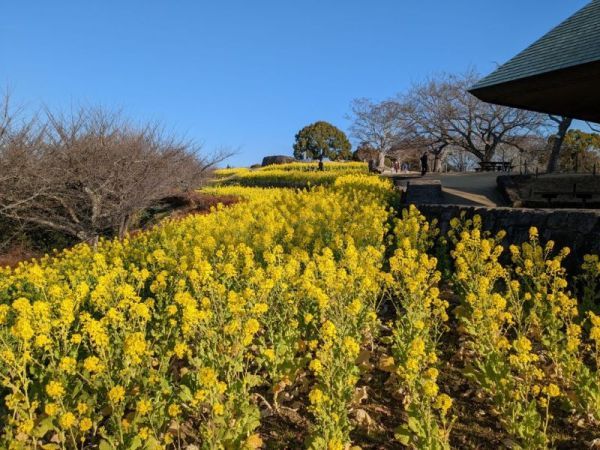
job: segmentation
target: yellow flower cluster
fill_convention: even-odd
[[[209,188],[212,192],[233,193],[246,200],[228,208],[216,207],[210,214],[167,221],[151,231],[118,241],[101,241],[95,249],[83,244],[12,269],[0,269],[0,381],[11,420],[3,423],[0,447],[16,441],[23,447],[55,443],[71,448],[98,444],[103,438],[119,448],[139,439],[153,448],[178,441],[183,447],[189,437],[173,431],[173,422],[197,424],[198,434],[190,443],[200,439],[206,448],[235,447],[249,438],[260,423],[260,413],[252,393],[259,385],[272,385],[275,405],[278,395],[301,370],[309,370],[307,355],[314,361],[315,387],[327,394],[314,404],[314,439],[347,443],[351,426],[347,411],[358,376],[355,361],[363,343],[372,336],[376,322],[375,303],[381,288],[381,271],[391,186],[387,181],[366,175],[349,175],[343,169],[326,171],[335,175],[329,188],[317,187],[304,191],[233,186]],[[314,173],[301,171],[307,181]]]
[[[232,177],[246,173],[252,169],[245,167],[236,167],[234,168],[223,168],[214,170],[213,174],[218,178],[216,179],[222,179]]]
[[[437,259],[427,255],[426,251],[432,246],[434,237],[438,234],[434,224],[429,224],[413,206],[403,212],[402,219],[395,226],[395,237],[398,247],[393,255],[389,260],[392,290],[397,312],[397,316],[392,331],[392,357],[395,373],[400,382],[400,387],[405,393],[404,406],[409,420],[397,429],[396,438],[403,444],[413,448],[450,449],[449,436],[452,421],[447,418],[452,404],[452,398],[444,393],[440,393],[438,382],[439,371],[437,367],[439,357],[437,345],[446,326],[448,302],[441,300],[438,285],[441,275],[437,268]]]
[[[582,354],[582,324],[577,322],[579,312],[577,299],[569,293],[563,261],[569,253],[568,247],[556,252],[552,240],[542,246],[539,240],[539,231],[533,226],[529,231],[529,240],[519,245],[510,245],[512,265],[504,265],[499,262],[504,249],[499,245],[504,237],[503,233],[493,237],[481,232],[481,219],[466,220],[453,221],[450,236],[454,243],[455,281],[460,290],[461,303],[456,312],[466,338],[462,345],[473,360],[470,364],[474,369],[470,374],[491,398],[500,414],[500,419],[509,434],[524,448],[545,447],[549,441],[547,434],[551,398],[562,396],[563,389],[574,394],[562,399],[590,417],[598,417],[598,380],[587,365]],[[596,319],[590,314],[592,340],[596,332],[593,324]],[[593,265],[594,257],[586,257],[584,265]]]
[[[504,249],[500,244],[504,236],[504,232],[492,237],[481,231],[481,222],[478,216],[470,220],[455,221],[449,235],[455,246],[451,253],[455,263],[455,278],[462,300],[456,311],[461,328],[466,338],[463,342],[464,353],[470,355],[472,370],[469,375],[478,383],[482,391],[490,397],[499,413],[499,418],[509,435],[524,448],[546,447],[548,440],[546,433],[547,424],[541,415],[548,417],[548,408],[543,413],[535,408],[535,397],[541,393],[539,385],[543,380],[543,373],[537,366],[540,357],[534,352],[532,342],[527,335],[528,327],[521,283],[511,277],[510,271],[499,262]],[[513,255],[517,251],[513,245]]]
[[[352,161],[330,161],[328,162],[324,162],[324,171],[332,171],[350,173],[368,173],[368,163]],[[318,170],[318,162],[294,162],[292,163],[287,163],[262,167],[257,170],[266,171],[278,170],[293,171],[300,171],[304,172],[309,171],[314,171]]]
[[[234,168],[218,169],[214,171],[215,175],[220,179],[240,175],[244,175],[250,172],[270,172],[274,171],[299,172],[306,174],[306,172],[313,172],[318,170],[318,162],[293,162],[295,163],[275,164],[254,169],[244,168]],[[331,171],[347,173],[362,173],[366,174],[368,171],[368,167],[366,163],[358,162],[324,162],[324,171]]]
[[[328,163],[322,173],[309,164],[293,164],[254,170],[220,170],[227,183],[206,188],[207,192],[236,196],[243,201],[229,207],[217,206],[208,214],[166,221],[154,229],[121,240],[101,241],[95,249],[85,244],[0,272],[0,393],[4,397],[0,412],[0,447],[5,448],[171,448],[260,448],[260,405],[267,405],[272,414],[283,412],[283,402],[305,398],[310,419],[309,448],[350,449],[357,393],[375,376],[367,375],[369,354],[381,350],[380,368],[390,374],[389,384],[402,396],[405,411],[395,437],[411,448],[448,449],[455,408],[444,381],[442,340],[448,330],[449,298],[459,303],[452,311],[460,333],[458,357],[464,358],[465,375],[486,396],[512,440],[522,448],[545,448],[550,442],[547,432],[552,410],[563,403],[586,419],[600,421],[600,318],[596,309],[600,272],[598,257],[585,257],[583,275],[576,280],[584,302],[579,304],[569,289],[562,263],[569,251],[554,252],[552,243],[541,246],[537,229],[531,229],[529,242],[511,248],[512,264],[503,263],[502,234],[493,237],[481,231],[481,220],[454,219],[449,236],[455,268],[443,267],[450,257],[434,247],[439,231],[412,206],[393,221],[395,196],[390,181],[366,174],[362,164]],[[394,303],[397,314],[390,324],[379,323],[378,306],[382,300]],[[274,189],[261,186],[310,187],[306,189]]]
[[[269,166],[255,170],[245,170],[232,172],[225,169],[218,172],[218,176],[222,178],[223,183],[252,187],[306,188],[311,186],[322,185],[328,186],[334,184],[337,179],[342,176],[356,176],[361,175],[365,178],[382,181],[375,177],[367,175],[367,166],[363,163],[326,163],[324,172],[316,170],[316,165],[303,163],[293,163],[285,165],[277,165]]]
[[[311,431],[311,445],[315,448],[349,444],[352,427],[348,413],[359,376],[359,370],[356,362],[361,349],[361,344],[371,339],[376,329],[376,306],[381,287],[381,264],[383,260],[383,248],[367,247],[363,251],[350,240],[337,258],[331,250],[326,249],[308,265],[302,281],[303,295],[308,301],[309,309],[302,315],[309,333],[305,338],[310,356],[309,368],[314,379],[314,386],[309,396],[311,410],[315,417],[315,423]]]

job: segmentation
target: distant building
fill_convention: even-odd
[[[600,123],[600,0],[594,0],[523,51],[473,86],[470,91],[473,95],[486,102]]]

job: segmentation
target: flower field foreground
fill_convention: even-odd
[[[582,273],[569,284],[562,263],[568,251],[554,251],[552,243],[541,244],[533,228],[528,242],[505,249],[499,245],[504,236],[481,233],[479,219],[453,221],[450,236],[444,236],[413,207],[398,216],[391,207],[397,200],[388,180],[338,169],[324,185],[302,190],[227,185],[208,188],[207,193],[235,195],[244,201],[229,207],[217,207],[209,214],[168,221],[151,230],[121,241],[101,241],[96,249],[83,245],[0,272],[0,433],[1,448],[77,448],[122,449],[197,448],[209,449],[304,448],[336,450],[363,448],[409,448],[426,449],[510,447],[515,448],[548,448],[558,443],[573,447],[592,439],[600,421],[600,317],[597,310],[600,264],[596,256],[585,257]],[[307,185],[316,171],[264,170],[288,188],[302,179]]]
[[[373,177],[341,177],[332,189],[316,188],[310,191],[270,190],[225,187],[219,189],[245,197],[247,201],[211,214],[168,223],[128,240],[101,242],[95,251],[86,244],[0,274],[0,345],[3,406],[1,412],[4,445],[19,449],[45,444],[45,448],[76,447],[99,443],[104,448],[157,448],[167,444],[200,443],[205,448],[258,447],[261,438],[254,433],[260,422],[259,409],[252,392],[261,387],[272,386],[272,403],[277,405],[277,393],[310,365],[315,374],[310,397],[315,418],[311,432],[316,447],[347,440],[350,427],[347,407],[358,379],[355,360],[361,345],[373,337],[388,216],[386,196],[391,192],[388,184]],[[310,362],[318,354],[323,367]]]

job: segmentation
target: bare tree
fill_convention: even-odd
[[[35,117],[26,118],[21,108],[14,107],[10,100],[10,93],[7,91],[0,100],[0,215],[2,231],[0,237],[0,248],[4,248],[10,244],[13,239],[19,237],[27,227],[27,223],[17,218],[8,218],[21,209],[40,199],[48,190],[45,173],[40,173],[38,164],[40,156],[38,150],[43,139],[44,130]]]
[[[405,133],[406,125],[405,121],[406,117],[403,111],[404,106],[400,103],[394,100],[387,100],[377,103],[365,98],[361,98],[354,100],[351,104],[351,112],[348,117],[352,122],[350,129],[351,136],[364,144],[368,145],[379,152],[379,166],[383,168],[385,161],[385,156],[390,152],[401,135]]]
[[[203,154],[195,143],[177,139],[155,124],[136,126],[117,113],[96,108],[82,108],[69,115],[56,114],[46,109],[44,123],[36,122],[20,127],[0,125],[8,130],[0,140],[0,217],[17,222],[58,232],[81,241],[94,241],[100,236],[123,236],[140,213],[154,201],[176,192],[195,188],[204,182],[208,170],[230,154],[224,150],[211,155]]]
[[[449,146],[459,147],[473,154],[482,161],[489,161],[493,159],[500,145],[518,146],[523,137],[535,132],[542,126],[543,116],[537,113],[484,103],[468,93],[468,89],[480,77],[472,71],[462,75],[444,75],[415,86],[400,100],[407,105],[413,134],[426,140],[435,158],[434,171],[438,170],[441,153]]]
[[[443,158],[445,162],[448,169],[452,171],[464,172],[465,171],[472,170],[476,165],[477,158],[471,153],[459,147],[448,147],[444,152]]]

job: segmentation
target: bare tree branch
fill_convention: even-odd
[[[93,240],[100,236],[124,235],[137,215],[154,201],[177,192],[196,188],[203,184],[210,169],[234,153],[225,149],[218,150],[212,154],[205,154],[200,146],[167,133],[159,124],[134,125],[119,113],[98,108],[80,108],[66,114],[53,112],[46,107],[43,120],[18,121],[10,108],[7,96],[0,105],[0,218],[60,232],[79,240]]]
[[[403,105],[396,101],[392,100],[387,100],[377,103],[365,98],[353,100],[351,107],[351,113],[348,117],[352,122],[350,129],[350,134],[362,144],[367,145],[379,152],[379,166],[383,166],[385,157],[392,149],[402,135],[406,133],[407,124],[406,120],[406,116],[403,111]]]
[[[414,86],[406,95],[400,97],[400,101],[406,104],[413,126],[413,134],[427,140],[434,153],[437,162],[444,148],[449,147],[461,148],[471,153],[483,161],[490,161],[502,145],[517,146],[523,137],[537,133],[543,123],[543,116],[537,113],[484,103],[468,93],[468,89],[480,77],[472,71],[462,75],[443,75]]]
[[[600,133],[600,126],[593,125],[591,122],[588,122],[586,121],[587,126],[593,131],[599,133]]]

